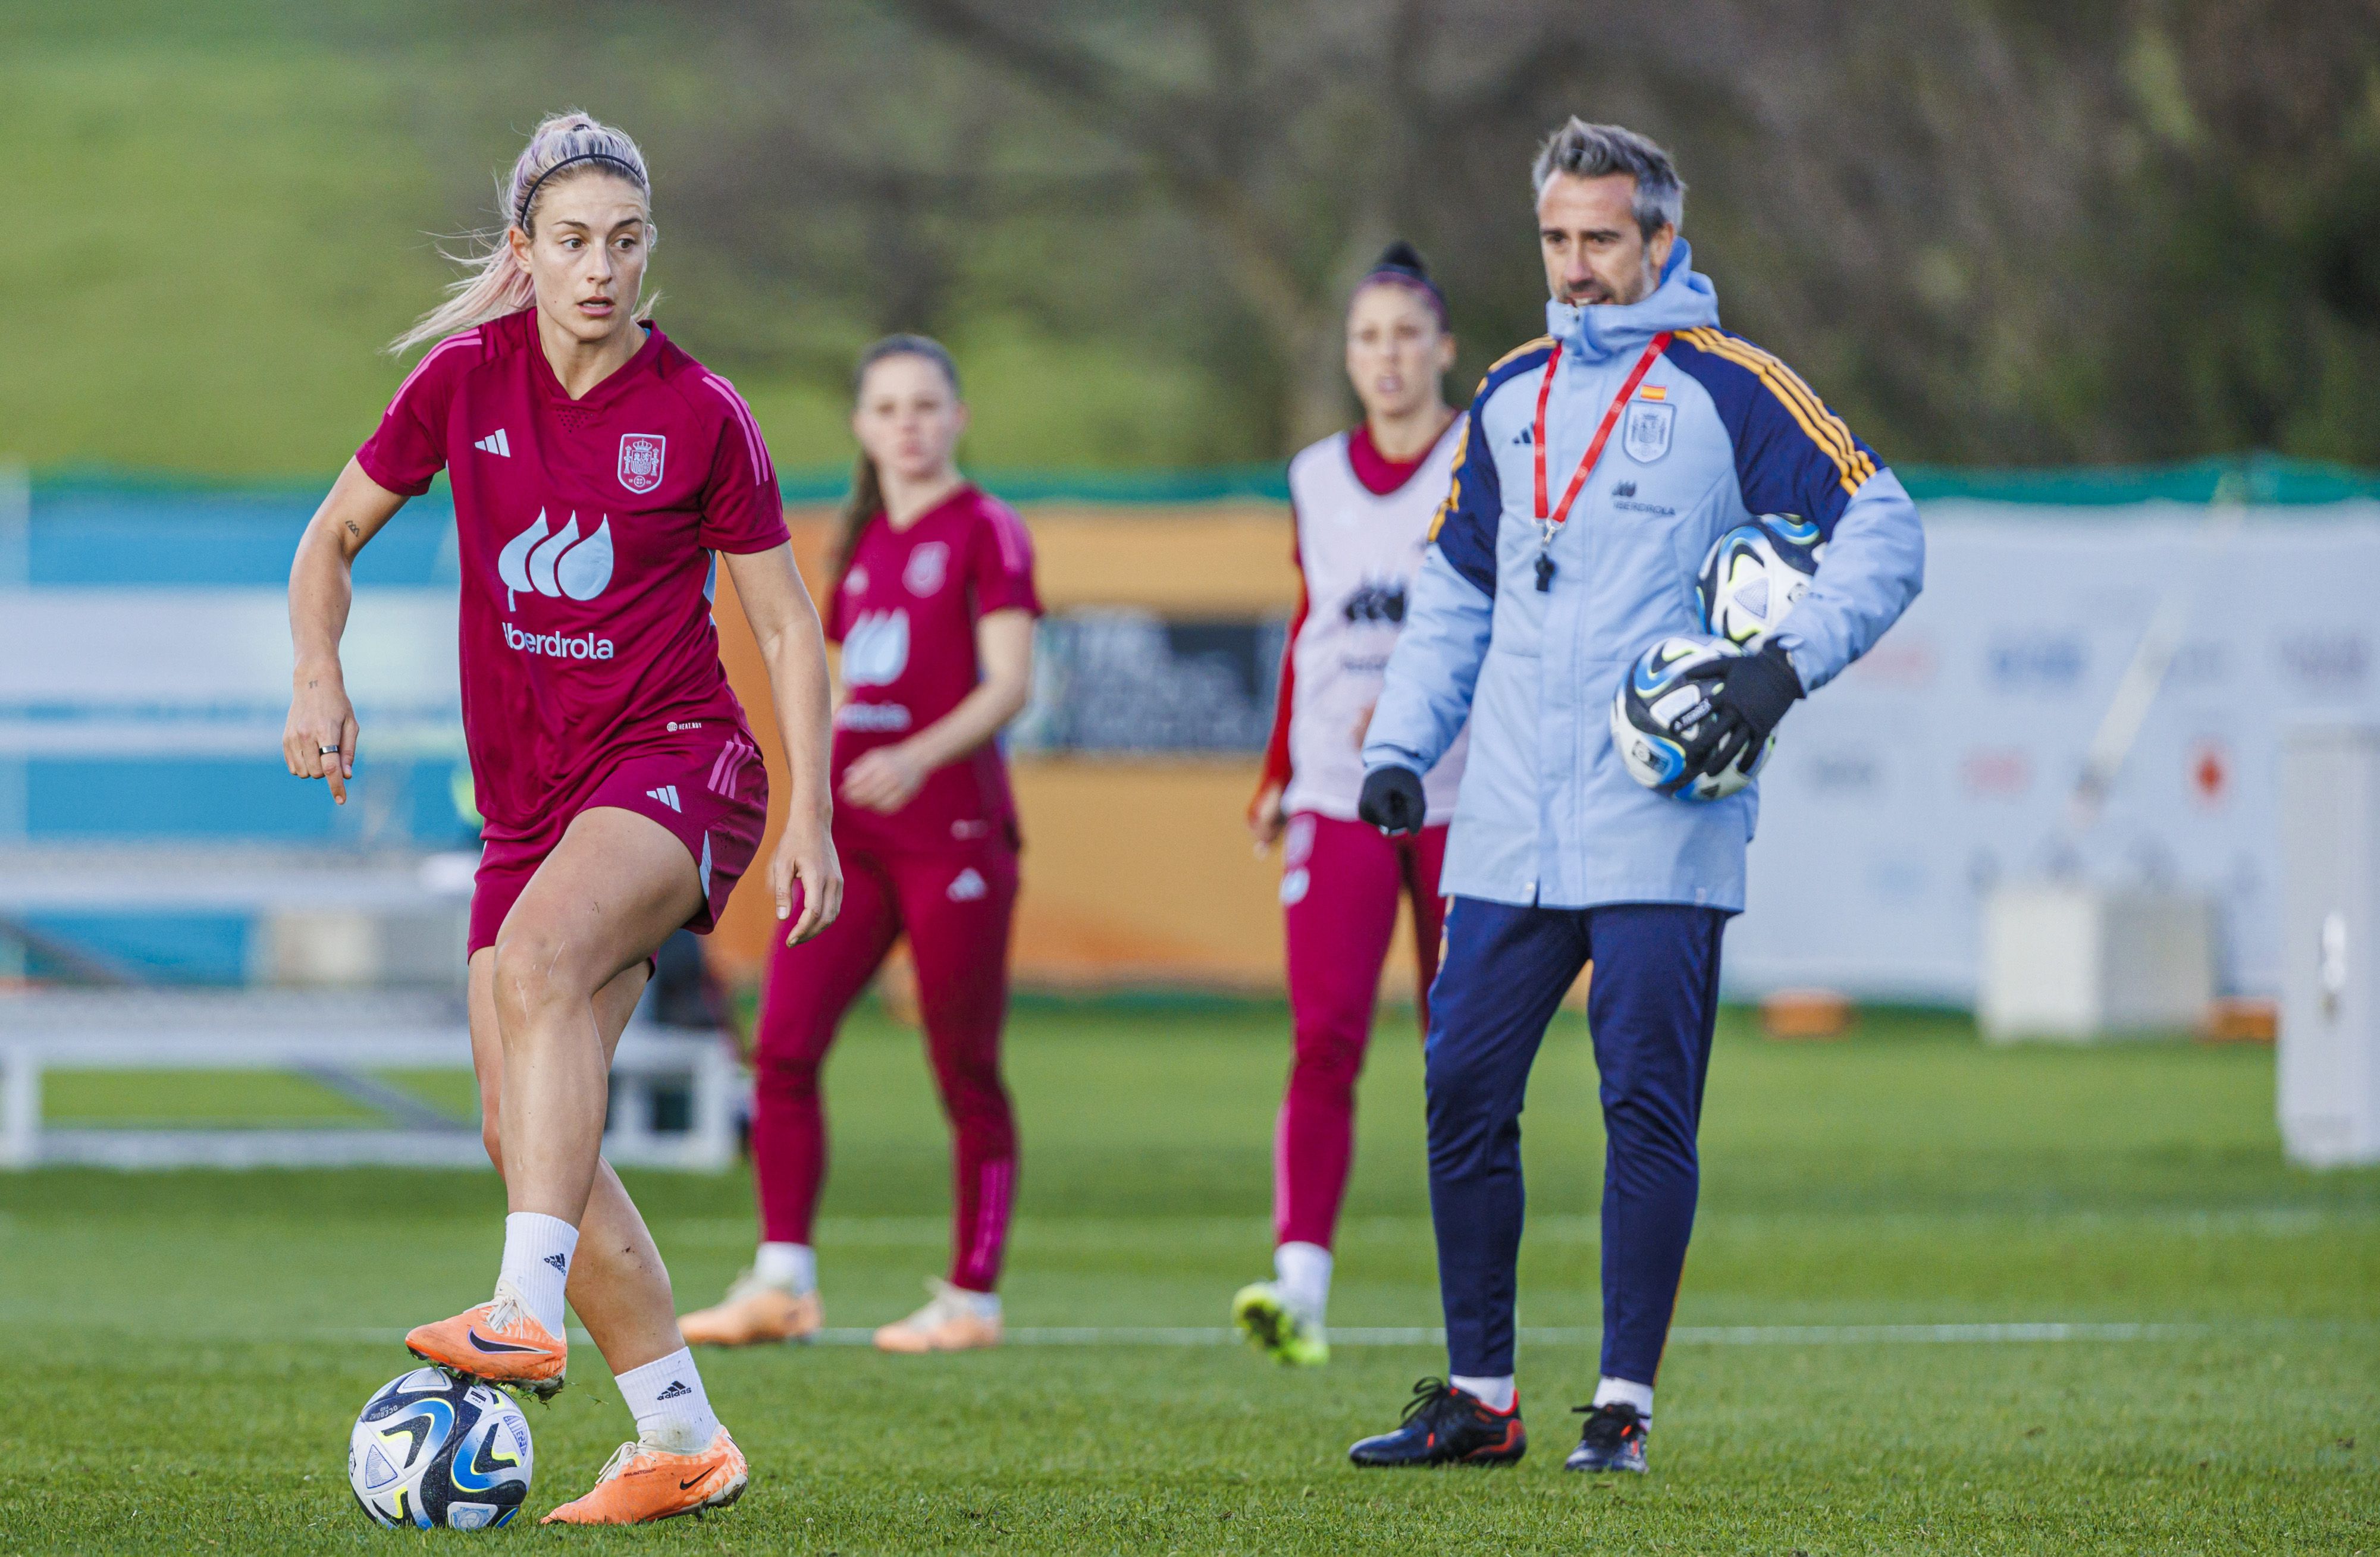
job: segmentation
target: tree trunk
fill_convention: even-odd
[[[1343,330],[1327,304],[1314,311],[1316,316],[1290,341],[1285,341],[1284,382],[1281,425],[1289,453],[1348,427],[1357,410],[1345,372]]]

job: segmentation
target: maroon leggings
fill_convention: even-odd
[[[1283,899],[1294,1054],[1275,1141],[1275,1242],[1305,1242],[1330,1248],[1352,1163],[1355,1087],[1373,1025],[1380,972],[1394,933],[1400,897],[1409,897],[1414,907],[1422,1032],[1427,1033],[1427,992],[1437,967],[1444,912],[1438,887],[1447,833],[1444,824],[1392,839],[1368,825],[1301,812],[1291,818],[1284,844]]]
[[[765,1240],[808,1244],[826,1167],[826,1135],[819,1073],[845,1010],[874,975],[897,937],[906,935],[917,973],[929,1053],[954,1141],[954,1225],[950,1282],[971,1291],[990,1292],[998,1278],[1014,1194],[1016,1152],[1012,1106],[1000,1072],[1000,1047],[1007,998],[1007,949],[1018,875],[1015,851],[997,846],[951,854],[921,855],[844,851],[845,895],[840,916],[824,933],[795,947],[777,947],[768,973],[759,1011],[753,1152]]]

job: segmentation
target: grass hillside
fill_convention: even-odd
[[[110,0],[68,6],[0,3],[0,143],[7,146],[16,235],[8,282],[16,338],[0,360],[0,454],[46,468],[83,463],[249,477],[328,476],[367,434],[407,366],[380,350],[453,277],[433,239],[492,222],[492,178],[541,113],[574,103],[624,120],[653,157],[664,236],[654,268],[665,327],[739,382],[785,467],[836,465],[848,459],[841,392],[832,383],[740,368],[735,320],[761,307],[790,311],[765,332],[815,339],[834,361],[869,332],[782,288],[757,287],[707,265],[702,232],[670,221],[669,149],[704,129],[704,56],[666,17],[631,7],[589,13],[518,4],[308,6],[290,0],[234,0],[197,7]],[[1170,465],[1208,460],[1219,391],[1191,371],[1153,359],[1129,343],[1054,344],[1027,320],[989,312],[954,337],[978,415],[966,458],[1004,466]]]

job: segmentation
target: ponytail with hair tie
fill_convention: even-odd
[[[1450,328],[1450,311],[1443,293],[1431,277],[1425,260],[1415,246],[1400,238],[1390,243],[1356,287],[1357,294],[1374,284],[1398,285],[1417,294],[1431,306],[1441,330]]]

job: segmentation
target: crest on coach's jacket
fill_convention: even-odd
[[[1624,417],[1621,431],[1622,447],[1629,456],[1639,463],[1648,464],[1659,460],[1670,452],[1674,428],[1675,406],[1658,402],[1636,402],[1630,406]]]

